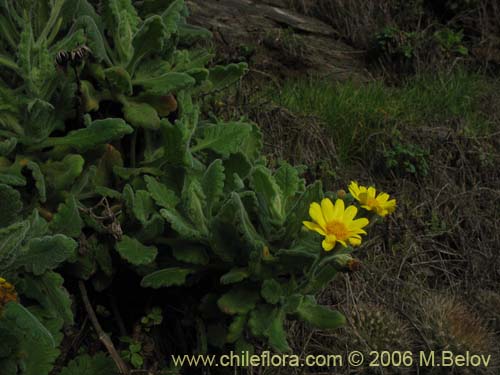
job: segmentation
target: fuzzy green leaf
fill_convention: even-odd
[[[133,128],[126,124],[122,119],[114,118],[106,118],[108,119],[97,120],[93,121],[88,127],[70,132],[65,137],[59,137],[49,138],[45,141],[35,147],[38,148],[42,148],[60,145],[63,146],[70,146],[82,152],[100,145],[106,143],[119,139],[133,132]]]
[[[206,197],[206,209],[208,216],[211,216],[213,210],[216,206],[223,195],[224,183],[225,177],[223,164],[221,159],[215,159],[209,166],[205,172],[203,176],[202,183],[202,187]]]
[[[33,177],[35,181],[35,185],[39,193],[40,198],[39,199],[43,204],[46,200],[46,190],[45,179],[43,174],[41,171],[40,167],[36,162],[30,161],[27,164],[27,168],[31,170],[32,174]]]
[[[174,0],[162,14],[161,16],[166,29],[166,38],[170,38],[172,34],[176,33],[179,23],[181,19],[181,14],[185,7],[184,0]]]
[[[203,247],[192,244],[187,244],[183,245],[174,245],[172,252],[174,257],[178,260],[186,263],[190,263],[200,265],[206,265],[209,261],[209,257],[207,253]]]
[[[6,156],[10,154],[15,148],[17,144],[17,139],[15,138],[9,138],[0,142],[0,156]],[[0,125],[2,123],[1,119],[0,121]]]
[[[170,72],[159,76],[146,79],[142,79],[134,81],[134,85],[138,85],[144,87],[144,88],[148,94],[161,96],[166,95],[171,93],[175,93],[183,89],[193,86],[196,82],[194,78],[187,74],[174,72]]]
[[[140,127],[146,129],[158,129],[160,126],[160,118],[156,110],[150,105],[148,103],[138,102],[130,100],[122,100],[123,106],[122,108],[125,120],[129,123],[135,127]]]
[[[259,299],[259,294],[254,290],[249,289],[242,287],[235,287],[223,295],[217,302],[219,308],[223,312],[230,315],[239,314],[245,314],[254,308],[256,304]]]
[[[76,199],[72,194],[67,199],[65,203],[61,203],[58,208],[58,210],[50,224],[50,226],[53,232],[63,234],[74,238],[78,238],[84,225],[79,212]]]
[[[196,145],[191,148],[191,152],[197,152],[206,149],[210,149],[223,156],[228,156],[239,151],[242,144],[250,134],[252,130],[252,125],[240,122],[233,122],[231,123],[221,123],[208,125],[203,128],[201,137],[197,141]]]
[[[82,354],[77,357],[71,361],[69,363],[66,367],[61,370],[60,375],[108,375],[115,374],[117,371],[116,367],[113,361],[108,356],[103,353],[98,353],[92,357],[87,354]]]
[[[164,184],[159,182],[154,178],[150,176],[143,176],[146,182],[147,188],[153,199],[158,206],[165,208],[175,208],[180,201],[176,194],[171,190]]]
[[[297,309],[297,315],[303,320],[309,323],[313,326],[320,329],[335,329],[345,324],[346,320],[344,316],[339,312],[317,304],[312,296],[305,296]]]
[[[138,190],[135,194],[133,202],[133,206],[132,210],[136,218],[144,225],[148,222],[149,218],[152,214],[156,212],[151,196],[148,191],[144,190]]]
[[[47,272],[40,276],[27,275],[24,280],[24,292],[28,298],[38,301],[52,316],[62,318],[67,325],[73,324],[73,315],[71,307],[72,302],[69,294],[63,285],[64,281],[63,277],[59,274],[55,272]]]
[[[221,276],[220,281],[223,285],[231,284],[239,282],[249,277],[249,273],[247,269],[245,268],[233,268],[227,273]]]
[[[44,344],[47,344],[53,347],[56,345],[51,334],[31,312],[19,303],[15,302],[10,302],[5,305],[2,316],[2,319],[6,319],[15,324],[16,328],[27,336],[32,340],[37,340]]]
[[[134,238],[124,235],[121,241],[117,242],[116,249],[123,259],[134,265],[144,265],[152,263],[155,259],[158,253],[157,247],[153,246],[146,246],[144,245]]]
[[[221,90],[229,86],[237,81],[248,71],[248,67],[246,63],[239,63],[235,64],[231,64],[223,66],[218,65],[210,69],[209,79],[212,84],[212,90]]]
[[[273,304],[277,304],[280,300],[284,293],[282,286],[274,279],[268,279],[263,282],[261,290],[261,295],[268,303]]]
[[[59,161],[49,161],[41,166],[46,178],[47,183],[57,190],[63,190],[74,184],[75,180],[81,175],[85,161],[81,155],[71,154],[65,156],[63,160]]]
[[[15,223],[5,228],[0,228],[0,270],[4,270],[8,269],[16,259],[20,251],[22,242],[25,240],[30,228],[30,222],[26,220],[24,221]]]
[[[0,184],[0,201],[2,206],[2,210],[0,218],[0,228],[5,227],[15,222],[19,214],[23,207],[20,194],[19,192],[8,185]]]
[[[47,271],[58,267],[61,263],[74,256],[78,244],[72,239],[61,234],[58,234],[53,236],[46,236],[39,238],[35,238],[29,241],[27,251],[20,255],[16,261],[17,265],[22,266],[29,272],[31,272],[35,275],[40,275]]]
[[[160,210],[160,214],[169,222],[172,227],[181,237],[192,240],[201,239],[202,235],[195,227],[184,218],[180,214],[179,212],[174,209],[165,208]]]
[[[272,320],[265,333],[269,340],[269,344],[276,350],[279,352],[286,352],[291,351],[287,341],[286,336],[286,332],[283,325],[285,317],[284,313],[280,312],[275,314]]]
[[[155,289],[177,285],[183,285],[186,281],[186,277],[194,272],[194,269],[185,268],[173,267],[160,270],[147,275],[142,279],[141,284],[142,287],[150,287]]]
[[[245,315],[237,315],[233,320],[228,328],[228,333],[226,338],[226,342],[231,343],[233,343],[237,341],[241,336],[243,332],[246,325],[247,320],[247,316]]]
[[[134,36],[133,42],[134,52],[134,56],[130,65],[131,72],[135,70],[135,66],[147,55],[162,50],[165,40],[167,39],[166,30],[161,17],[157,15],[153,15],[144,20],[143,24]]]
[[[284,203],[282,200],[282,193],[280,188],[276,181],[268,169],[263,166],[257,166],[254,170],[251,177],[251,184],[256,193],[259,200],[261,210],[272,220],[281,225],[285,218],[284,213]]]

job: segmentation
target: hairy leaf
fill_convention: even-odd
[[[84,225],[79,213],[77,202],[74,196],[70,195],[67,199],[65,203],[61,203],[58,208],[58,210],[50,224],[50,226],[53,232],[63,234],[74,238],[78,238]]]
[[[65,137],[50,138],[38,145],[37,148],[42,148],[59,145],[72,147],[80,151],[84,151],[105,143],[107,143],[121,138],[125,135],[129,134],[133,132],[133,128],[126,124],[122,119],[114,118],[108,118],[106,119],[93,121],[88,127],[70,132]]]
[[[168,268],[159,270],[147,275],[142,279],[141,284],[142,287],[150,287],[155,289],[177,285],[183,285],[185,282],[188,275],[193,273],[195,270],[187,268],[171,267],[173,268]]]
[[[23,207],[20,194],[19,192],[8,185],[0,184],[0,201],[2,205],[2,210],[0,218],[0,228],[5,227],[15,222],[19,214]]]
[[[61,234],[59,234],[52,236],[46,236],[39,238],[35,238],[29,241],[27,251],[20,255],[16,261],[17,265],[22,266],[28,271],[33,273],[35,275],[42,275],[46,270],[51,270],[57,267],[63,262],[75,255],[77,244],[74,240]]]
[[[175,208],[180,200],[173,191],[169,189],[166,185],[159,182],[154,178],[150,176],[144,176],[147,186],[147,188],[153,199],[158,206],[165,208]]]
[[[220,123],[206,126],[203,128],[201,138],[198,139],[196,144],[191,149],[192,152],[197,152],[206,149],[210,149],[223,156],[228,156],[239,151],[240,151],[241,143],[243,143],[252,131],[252,125],[240,122],[232,122],[230,123]]]
[[[152,263],[155,259],[157,255],[158,251],[155,246],[146,246],[141,243],[137,240],[128,236],[124,235],[121,241],[117,242],[116,249],[123,259],[134,265],[144,265]]]
[[[218,305],[221,311],[227,314],[233,315],[236,314],[244,314],[248,312],[254,308],[256,304],[259,299],[259,294],[254,290],[239,286],[235,287],[228,292],[223,295],[217,302]]]

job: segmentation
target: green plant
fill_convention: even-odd
[[[421,176],[425,177],[429,171],[429,167],[427,161],[428,153],[417,145],[413,144],[403,144],[396,141],[391,146],[384,150],[385,165],[387,169],[392,171],[398,175],[403,175],[407,174],[417,176]]]
[[[339,272],[348,271],[353,259],[349,247],[326,254],[318,237],[301,229],[312,202],[319,201],[325,196],[319,180],[307,186],[298,169],[284,162],[275,171],[268,168],[261,152],[262,142],[258,127],[244,119],[226,122],[201,118],[197,99],[213,90],[223,89],[246,73],[246,64],[209,67],[211,55],[197,43],[209,35],[208,31],[187,25],[185,1],[152,0],[135,5],[130,0],[106,0],[97,11],[91,2],[58,0],[33,6],[28,2],[2,1],[0,24],[4,30],[0,63],[10,70],[0,72],[0,153],[0,200],[6,203],[0,225],[0,271],[18,292],[16,296],[9,292],[0,321],[0,328],[6,344],[0,352],[0,366],[8,374],[49,374],[58,355],[64,327],[74,324],[80,317],[73,314],[70,285],[77,281],[87,312],[93,312],[84,286],[91,283],[95,293],[120,289],[120,281],[141,280],[132,285],[138,299],[147,294],[157,306],[164,291],[184,316],[175,323],[196,338],[185,350],[202,352],[232,346],[249,349],[257,341],[283,352],[289,350],[283,323],[287,317],[294,317],[328,330],[344,324],[344,315],[316,303],[314,294]],[[143,342],[133,339],[127,341],[124,356],[135,367],[143,366]],[[80,356],[64,370],[77,372],[91,360]],[[145,327],[159,326],[158,312],[146,316]]]
[[[142,367],[144,363],[144,360],[141,354],[142,347],[141,343],[136,341],[129,337],[123,337],[119,340],[122,342],[128,344],[127,349],[121,351],[121,357],[130,362],[134,368],[138,369]]]
[[[439,46],[444,53],[451,54],[457,54],[463,56],[468,56],[468,50],[463,44],[463,31],[454,31],[448,28],[444,28],[439,30],[434,33],[434,37]]]

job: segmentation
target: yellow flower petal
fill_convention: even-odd
[[[344,213],[343,217],[343,221],[346,222],[350,222],[355,217],[357,213],[357,207],[352,205],[348,207],[347,208]]]
[[[375,198],[376,194],[376,189],[373,187],[368,187],[367,191],[369,199],[370,198]]]
[[[345,206],[344,201],[340,199],[337,199],[335,203],[334,209],[333,212],[333,219],[339,220],[342,219],[343,213],[344,215]]]
[[[313,222],[305,221],[303,221],[303,225],[308,229],[316,232],[324,236],[326,236],[326,233],[322,227],[317,224]]]
[[[349,239],[349,243],[353,246],[359,246],[361,244],[361,240],[360,238],[352,237],[350,238]]]
[[[334,206],[332,202],[329,198],[324,198],[321,202],[321,207],[323,214],[324,218],[326,222],[330,221],[334,219]]]
[[[325,220],[322,212],[321,207],[318,203],[314,202],[310,205],[309,213],[310,217],[318,224],[322,227],[325,227]]]

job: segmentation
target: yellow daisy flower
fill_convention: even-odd
[[[377,195],[375,187],[371,187],[359,186],[354,180],[349,186],[349,190],[351,194],[355,199],[361,203],[361,207],[365,208],[366,210],[375,212],[379,216],[383,217],[395,211],[396,205],[396,200],[394,199],[389,200],[389,194],[385,193],[380,193]]]
[[[334,206],[330,199],[326,198],[321,201],[321,205],[315,202],[310,205],[309,214],[315,222],[303,221],[304,226],[308,229],[316,232],[326,237],[322,242],[322,246],[325,251],[331,251],[335,246],[338,241],[342,246],[347,247],[347,242],[353,246],[358,246],[361,242],[361,234],[367,234],[362,228],[368,225],[369,221],[365,218],[353,220],[357,213],[357,208],[352,205],[346,208],[343,200],[337,199]]]

